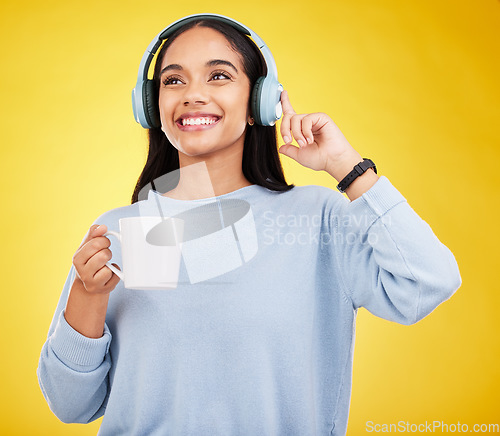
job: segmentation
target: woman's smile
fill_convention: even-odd
[[[182,115],[176,120],[176,124],[179,129],[184,132],[197,131],[205,130],[210,129],[216,126],[222,118],[221,116],[214,114],[189,112]]]

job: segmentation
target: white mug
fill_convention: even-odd
[[[156,290],[173,289],[177,287],[180,264],[184,223],[182,219],[172,218],[164,218],[156,216],[123,217],[119,222],[120,232],[108,231],[103,236],[113,236],[117,238],[121,246],[123,264],[120,271],[107,261],[107,266],[123,281],[126,288],[140,290]],[[149,236],[156,233],[152,229],[162,231],[162,238],[153,239]]]

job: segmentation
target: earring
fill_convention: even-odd
[[[249,117],[248,122],[249,125],[252,126],[254,125],[254,119],[251,117]]]

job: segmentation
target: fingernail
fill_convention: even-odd
[[[301,147],[305,145],[304,141],[303,141],[299,139],[297,142],[298,142],[299,146],[301,146]]]
[[[313,143],[313,139],[312,138],[308,138],[307,140],[308,144],[312,144]]]
[[[290,137],[286,136],[283,137],[284,142],[288,144],[290,141]]]
[[[99,224],[94,230],[94,232],[98,230],[97,229],[101,226]]]

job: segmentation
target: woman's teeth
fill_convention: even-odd
[[[216,118],[202,117],[198,118],[186,118],[182,119],[182,124],[183,126],[190,125],[209,125],[214,123],[218,120]]]

